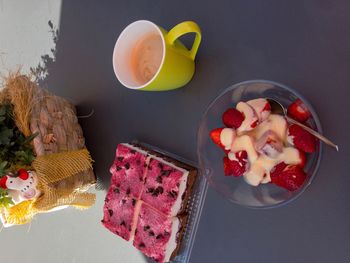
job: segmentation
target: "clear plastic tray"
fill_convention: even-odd
[[[189,214],[188,221],[185,230],[178,255],[170,262],[175,263],[187,263],[189,262],[197,231],[208,187],[207,181],[205,177],[201,174],[201,171],[196,163],[192,161],[187,160],[179,156],[161,149],[152,145],[147,144],[142,142],[134,141],[134,142],[160,153],[182,162],[190,165],[198,169],[198,173],[193,189],[192,193],[187,205]]]

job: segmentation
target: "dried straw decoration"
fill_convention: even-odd
[[[30,80],[27,76],[21,75],[17,72],[15,73],[10,73],[9,76],[4,79],[5,84],[5,88],[0,94],[0,104],[4,104],[6,102],[10,102],[14,107],[14,117],[16,124],[18,128],[26,137],[30,136],[31,132],[29,128],[29,121],[31,114],[31,107],[32,109],[34,91],[36,87],[34,82],[30,81]]]
[[[13,108],[15,122],[20,131],[26,136],[36,133],[37,135],[33,141],[34,152],[37,157],[32,166],[38,169],[39,178],[45,197],[40,196],[36,202],[23,202],[16,205],[7,211],[2,211],[2,216],[5,216],[7,221],[16,224],[28,223],[34,214],[41,212],[45,212],[58,206],[67,205],[71,205],[80,208],[86,208],[92,205],[96,197],[92,194],[84,193],[90,186],[96,183],[96,179],[91,166],[92,161],[88,152],[85,147],[85,141],[81,127],[79,125],[75,107],[69,102],[63,98],[56,96],[41,88],[27,76],[21,75],[20,72],[14,72],[4,79],[4,89],[0,90],[0,104],[9,103],[13,104]]]

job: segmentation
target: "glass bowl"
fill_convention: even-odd
[[[222,114],[229,108],[235,107],[239,101],[247,101],[252,99],[269,97],[277,100],[287,107],[291,103],[299,97],[308,108],[312,115],[308,122],[311,127],[319,132],[322,132],[319,119],[313,108],[307,100],[295,91],[281,84],[275,82],[263,80],[252,80],[239,83],[232,86],[227,89],[216,98],[209,106],[203,115],[199,125],[197,141],[197,152],[201,171],[207,179],[211,187],[224,196],[233,203],[252,208],[270,208],[279,206],[287,203],[299,197],[311,183],[318,169],[321,160],[322,146],[318,141],[316,152],[311,154],[307,154],[307,162],[304,170],[306,171],[307,177],[304,183],[298,190],[291,192],[283,188],[277,186],[271,183],[265,184],[260,184],[257,188],[246,183],[243,177],[239,177],[225,176],[223,170],[223,162],[224,152],[212,142],[209,134],[211,130],[224,126],[221,119]]]

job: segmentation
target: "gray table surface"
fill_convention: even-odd
[[[268,210],[253,210],[233,205],[213,190],[209,189],[190,263],[209,262],[231,263],[237,262],[350,262],[350,142],[349,138],[350,120],[349,116],[350,80],[350,2],[346,0],[272,1],[229,1],[160,1],[70,1],[64,0],[62,6],[60,33],[57,49],[57,61],[49,66],[49,77],[46,83],[52,91],[75,102],[81,114],[88,113],[92,107],[96,111],[92,117],[81,121],[89,148],[95,160],[96,174],[107,186],[110,176],[108,172],[117,143],[136,139],[153,144],[189,159],[196,160],[196,135],[198,122],[207,105],[218,94],[233,83],[251,79],[267,79],[283,83],[303,94],[313,105],[319,115],[325,134],[336,141],[340,147],[339,154],[326,147],[318,174],[310,187],[300,198],[285,206]],[[170,92],[150,93],[127,90],[114,77],[111,61],[111,56],[116,38],[125,26],[138,19],[150,20],[168,29],[183,20],[194,20],[201,26],[203,37],[197,58],[196,74],[193,79],[185,88]],[[105,244],[91,233],[88,238],[99,240],[95,247],[86,252],[93,253]],[[129,262],[124,260],[110,259],[110,262]],[[88,257],[83,261],[78,259],[72,262],[89,262]]]

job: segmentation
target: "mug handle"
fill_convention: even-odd
[[[196,33],[196,36],[192,47],[190,51],[189,50],[189,55],[192,60],[194,60],[200,44],[201,40],[201,31],[199,27],[195,22],[191,21],[186,21],[177,25],[170,30],[167,35],[167,39],[170,44],[174,44],[175,40],[177,39],[183,35],[190,33]]]

